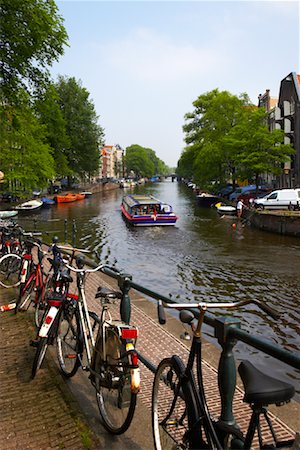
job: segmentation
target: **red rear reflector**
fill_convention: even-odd
[[[138,364],[138,355],[134,352],[131,353],[132,365],[137,366]]]
[[[32,255],[30,254],[24,254],[23,257],[24,259],[31,260],[32,259]]]
[[[51,323],[53,319],[54,318],[50,316],[46,316],[45,321],[45,322],[47,325]]]
[[[129,329],[123,328],[121,337],[124,339],[136,339],[138,335],[138,330],[136,329]]]
[[[75,354],[69,354],[65,356],[67,357],[65,358],[71,359],[75,359],[77,355]]]
[[[62,302],[62,300],[54,300],[48,299],[48,303],[50,306],[59,307],[61,306]]]
[[[69,298],[73,299],[78,300],[78,295],[75,294],[67,293],[67,298]]]

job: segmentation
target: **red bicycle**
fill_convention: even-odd
[[[16,303],[15,312],[16,313],[21,310],[28,310],[31,305],[33,305],[35,309],[35,323],[38,328],[42,320],[44,308],[41,306],[45,304],[45,294],[48,288],[49,274],[44,271],[43,263],[43,259],[47,252],[42,251],[41,243],[28,240],[24,242],[25,250],[22,256],[22,261],[20,275],[20,282],[19,295]],[[37,263],[34,262],[33,257],[33,247],[37,247]]]

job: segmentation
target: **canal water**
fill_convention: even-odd
[[[175,227],[159,227],[133,228],[127,225],[122,217],[120,209],[121,200],[126,191],[119,189],[98,193],[87,199],[74,203],[57,205],[48,209],[44,209],[34,217],[38,222],[37,227],[59,235],[61,240],[67,239],[72,243],[72,228],[76,227],[76,246],[99,251],[102,261],[115,264],[133,276],[134,281],[164,295],[180,301],[228,301],[252,298],[263,300],[280,312],[281,316],[278,321],[268,317],[254,306],[249,306],[233,314],[241,320],[243,329],[258,336],[266,338],[293,352],[299,352],[300,345],[300,288],[299,283],[300,239],[282,236],[254,229],[232,218],[220,218],[214,209],[201,208],[197,205],[195,195],[184,185],[168,180],[161,183],[152,183],[134,188],[131,192],[145,193],[150,194],[172,205],[179,218]],[[239,342],[236,348],[238,360],[246,357],[253,361],[257,367],[275,376],[292,382],[298,391],[298,400],[300,400],[299,372]],[[207,339],[213,341],[212,330],[208,326],[205,330]],[[33,227],[26,217],[23,221],[25,228]],[[65,235],[64,229],[68,229],[68,236]]]

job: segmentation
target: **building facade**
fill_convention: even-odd
[[[284,172],[280,178],[280,187],[300,187],[300,75],[298,75],[294,72],[292,72],[281,81],[279,94],[278,107],[278,112],[276,122],[284,132],[284,143],[292,145],[295,150],[295,154],[291,156],[291,161],[285,165]]]
[[[268,113],[268,122],[269,130],[280,129],[284,130],[284,143],[293,145],[296,154],[291,155],[291,161],[285,164],[281,175],[275,180],[267,180],[277,188],[291,188],[300,187],[300,76],[293,71],[281,81],[278,99],[270,96],[270,91],[266,90],[265,94],[258,96],[258,106],[265,108]]]
[[[100,159],[101,163],[100,168],[100,173],[99,175],[100,179],[108,180],[120,178],[124,177],[124,151],[119,144],[115,145],[106,145],[101,148],[100,153]]]

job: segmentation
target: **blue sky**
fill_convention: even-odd
[[[175,167],[185,144],[182,128],[185,114],[193,110],[192,102],[200,95],[213,89],[227,90],[233,94],[248,93],[253,103],[257,104],[257,96],[269,88],[273,97],[277,97],[281,80],[292,71],[299,73],[299,1],[134,1],[79,1],[63,0],[57,2],[60,15],[64,18],[70,45],[58,62],[54,64],[51,71],[54,79],[59,75],[74,76],[89,92],[99,118],[99,122],[105,130],[106,144],[119,144],[124,148],[134,143],[153,149],[166,164]]]

